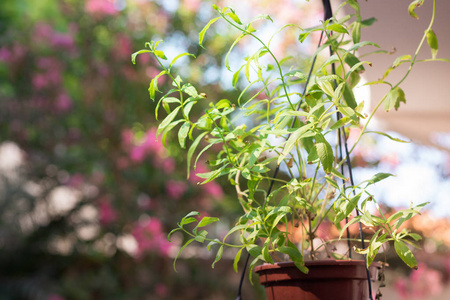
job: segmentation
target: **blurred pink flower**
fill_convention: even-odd
[[[136,224],[132,231],[132,235],[136,239],[138,246],[137,252],[136,254],[137,258],[141,257],[147,252],[159,252],[160,255],[166,256],[172,246],[168,240],[167,241],[166,235],[162,230],[162,225],[160,220],[156,218],[151,218],[144,221],[142,221]]]
[[[121,137],[122,147],[124,147],[126,149],[132,145],[133,141],[133,139],[134,135],[132,130],[130,129],[123,129],[121,133]]]
[[[170,180],[166,183],[166,187],[165,187],[167,195],[171,198],[179,200],[184,194],[187,191],[188,187],[187,183],[184,181],[180,181]]]
[[[130,153],[130,159],[134,162],[138,162],[136,163],[142,162],[145,158],[147,152],[144,146],[142,145],[132,146]]]
[[[69,111],[72,107],[73,103],[71,98],[70,98],[68,94],[64,93],[62,94],[60,94],[57,98],[55,106],[57,111],[61,113]]]
[[[400,279],[396,282],[395,286],[399,295],[403,299],[421,299],[425,297],[440,295],[443,290],[443,285],[442,281],[443,275],[439,271],[429,268],[425,263],[418,263],[418,270],[413,270],[410,275],[409,278],[405,279],[404,278]]]
[[[4,61],[6,62],[10,60],[12,56],[11,51],[6,47],[1,47],[0,50],[0,61]]]
[[[115,7],[114,4],[114,0],[87,0],[86,4],[85,5],[85,10],[87,13],[101,16],[110,15],[114,15],[118,12]]]
[[[215,200],[223,198],[224,194],[222,188],[217,182],[212,181],[203,185],[202,186],[206,194],[211,197],[217,199]]]
[[[115,210],[108,199],[102,199],[100,200],[99,209],[99,220],[102,225],[107,225],[112,223],[117,219],[117,215]]]
[[[173,173],[175,170],[175,165],[176,167],[175,161],[172,157],[168,157],[162,160],[162,164],[161,166],[164,173],[169,174]]]

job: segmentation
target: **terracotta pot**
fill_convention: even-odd
[[[256,267],[255,271],[259,276],[261,284],[265,286],[266,295],[268,300],[289,300],[293,299],[298,300],[364,300],[369,299],[367,276],[365,262],[361,260],[322,260],[305,262],[305,263],[310,272],[306,275],[296,268],[293,262],[285,262],[273,264],[266,264]],[[382,278],[382,267],[380,263],[373,263],[370,268],[373,299],[376,299],[377,291],[380,285],[380,278]]]

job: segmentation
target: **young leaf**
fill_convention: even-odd
[[[393,107],[397,111],[400,105],[400,102],[406,103],[405,95],[403,90],[401,88],[397,87],[395,88],[390,90],[387,95],[385,100],[384,101],[385,106],[384,104],[385,111],[390,111]]]
[[[242,25],[242,23],[239,18],[235,13],[232,12],[225,14],[231,18],[231,19],[237,23],[237,24]]]
[[[354,44],[356,44],[360,42],[361,34],[361,22],[355,22],[352,31],[352,39]]]
[[[181,247],[176,256],[173,263],[173,267],[176,272],[177,272],[176,267],[176,262],[179,256],[184,249],[191,243],[196,239],[193,238],[191,239],[190,239]]]
[[[197,228],[203,227],[215,222],[219,221],[219,219],[215,217],[203,217],[201,221],[198,223]]]
[[[340,33],[347,33],[348,35],[348,32],[346,28],[340,24],[336,23],[333,23],[327,26],[327,28],[328,31],[334,31]]]
[[[387,173],[376,173],[371,179],[367,180],[367,185],[373,184],[382,180],[389,177],[394,176],[393,174]]]
[[[317,133],[315,136],[316,141],[315,146],[319,158],[324,170],[327,174],[330,173],[333,167],[334,157],[333,152],[331,146],[325,138],[321,133]]]
[[[412,252],[411,251],[403,241],[399,240],[395,240],[394,243],[394,247],[399,257],[410,267],[414,269],[417,269],[417,262]]]
[[[223,250],[223,246],[222,244],[218,251],[216,256],[215,260],[212,265],[212,268],[214,268],[215,264],[222,258]]]
[[[410,4],[408,8],[409,14],[413,17],[417,19],[419,19],[418,15],[415,13],[415,9],[416,7],[420,7],[423,4],[424,0],[415,0]]]
[[[158,127],[157,131],[157,135],[158,137],[160,133],[165,130],[175,117],[180,109],[182,107],[180,106],[179,106],[173,110],[160,124]]]
[[[204,48],[202,44],[207,30],[208,30],[211,25],[219,19],[222,17],[216,17],[208,22],[206,26],[203,28],[199,34],[199,45],[203,48]]]
[[[167,57],[165,55],[163,51],[159,50],[155,50],[154,53],[156,56],[164,60],[167,60]]]
[[[187,176],[189,179],[191,160],[193,155],[198,145],[203,138],[208,132],[203,132],[196,138],[190,147],[187,154]]]
[[[175,63],[178,59],[184,56],[190,56],[196,58],[194,54],[188,53],[183,53],[181,54],[180,54],[174,58],[171,62],[169,66],[169,69],[171,69],[171,68]]]
[[[245,248],[241,248],[237,253],[234,259],[233,266],[233,267],[236,273],[237,271],[238,273],[238,263],[240,259],[242,251]]]
[[[138,51],[132,54],[131,59],[133,64],[135,64],[135,60],[137,56],[138,55],[144,53],[149,53],[152,51],[148,50],[141,50],[139,51]]]
[[[178,134],[178,138],[180,146],[184,149],[185,147],[186,142],[186,138],[188,134],[190,127],[190,122],[186,121],[180,128]]]
[[[430,47],[432,55],[432,59],[436,59],[437,54],[438,50],[438,41],[436,36],[433,30],[431,28],[427,33],[427,40],[428,44]]]

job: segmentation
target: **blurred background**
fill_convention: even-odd
[[[187,51],[198,56],[195,60],[184,58],[179,60],[178,71],[186,80],[202,87],[209,99],[236,98],[240,94],[225,80],[233,75],[225,69],[222,57],[237,34],[218,22],[207,34],[205,50],[198,46],[198,33],[214,14],[209,0],[2,0],[0,4],[0,299],[78,300],[95,299],[232,299],[236,297],[239,275],[231,268],[233,255],[227,252],[214,269],[210,267],[215,255],[202,247],[192,246],[184,252],[174,272],[172,262],[184,237],[175,235],[171,244],[166,239],[167,234],[186,213],[194,209],[211,216],[229,215],[210,231],[223,236],[241,211],[232,191],[222,187],[220,181],[199,186],[195,175],[187,180],[185,155],[174,139],[168,138],[166,148],[156,139],[156,121],[151,117],[156,105],[150,101],[147,90],[150,79],[159,73],[156,63],[150,56],[139,55],[136,66],[131,63],[130,54],[142,48],[146,41],[163,39],[162,49],[171,57]],[[413,141],[407,144],[393,142],[387,138],[369,135],[352,156],[358,178],[364,179],[381,170],[395,173],[397,177],[377,185],[374,191],[386,212],[431,200],[429,211],[411,221],[407,226],[425,236],[417,253],[420,269],[413,272],[391,256],[388,248],[379,258],[391,264],[386,277],[385,299],[448,299],[450,274],[450,205],[450,172],[449,101],[443,90],[450,82],[449,70],[430,62],[431,68],[414,73],[405,90],[408,103],[399,112],[405,121],[395,123],[390,116],[396,117],[397,112],[377,115],[376,127],[393,131],[391,135]],[[374,24],[373,31],[392,32],[381,36],[371,35],[370,28],[365,38],[378,43],[387,50],[397,47],[397,54],[375,63],[373,72],[367,75],[366,82],[381,77],[379,66],[393,61],[396,56],[412,52],[419,41],[431,11],[429,3],[417,11],[422,18],[417,22],[407,14],[408,1],[397,1],[391,11],[404,16],[404,20],[385,16],[387,0],[361,2],[363,17],[376,16],[380,21]],[[242,19],[249,20],[259,13],[269,13],[278,27],[290,22],[305,27],[317,25],[323,16],[321,0],[245,1],[213,1],[220,6],[233,6]],[[277,55],[293,55],[300,65],[307,66],[318,41],[314,36],[301,47],[295,44],[297,36],[287,29],[275,42]],[[450,58],[449,39],[445,31],[450,24],[438,23],[435,29],[440,45],[438,57]],[[263,299],[262,289],[255,278],[253,287],[247,280],[244,285],[244,299]],[[380,92],[361,87],[360,98],[372,108]],[[242,56],[249,52],[243,42],[231,55]],[[445,7],[438,10],[438,21],[444,20]],[[162,89],[168,84],[162,76],[158,82]],[[352,130],[349,142],[359,132]],[[424,46],[423,57],[430,57]],[[407,36],[415,30],[419,35]]]

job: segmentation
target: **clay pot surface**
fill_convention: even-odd
[[[369,295],[367,277],[365,262],[361,260],[321,260],[317,261],[308,261],[304,263],[309,270],[308,274],[304,274],[295,266],[293,262],[284,262],[273,264],[264,264],[255,268],[255,272],[259,275],[260,283],[265,286],[266,295],[268,300],[364,300],[369,299]],[[379,274],[382,267],[380,263],[373,263],[370,268],[370,275],[372,283],[373,299],[375,299],[376,290],[378,289],[377,282],[379,278]]]

